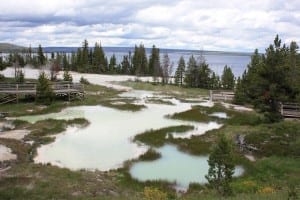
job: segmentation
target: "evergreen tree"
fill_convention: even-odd
[[[113,54],[110,59],[109,68],[109,72],[111,73],[115,73],[116,71],[117,63],[116,62],[116,58],[114,54]]]
[[[50,104],[52,102],[54,95],[51,85],[51,84],[45,72],[41,72],[38,78],[36,90],[37,96],[37,101],[40,103],[46,104]]]
[[[133,70],[135,75],[146,75],[148,65],[147,62],[146,49],[145,51],[144,45],[140,44],[140,46],[139,47],[135,46],[135,49],[134,54],[132,60]]]
[[[219,76],[214,73],[216,72],[212,72],[211,76],[210,81],[209,89],[219,89],[221,87],[220,78]]]
[[[267,48],[265,54],[260,55],[256,49],[250,63],[240,82],[240,86],[236,90],[236,100],[247,102],[252,104],[261,111],[264,112],[266,117],[272,122],[280,119],[279,108],[280,102],[291,101],[296,101],[300,91],[296,88],[299,83],[299,69],[300,63],[297,59],[297,53],[295,52],[297,48],[297,44],[293,42],[290,47],[281,44],[281,41],[277,35],[274,40],[274,43]]]
[[[148,67],[149,69],[148,74],[152,76],[156,80],[159,75],[160,77],[160,52],[159,48],[156,48],[154,44],[151,51],[151,54],[149,60],[149,67]]]
[[[199,73],[198,83],[198,87],[208,89],[210,85],[211,79],[211,69],[210,69],[208,64],[206,63],[205,59],[202,59],[199,64],[199,70],[198,75]]]
[[[68,82],[72,82],[73,80],[72,76],[69,72],[68,70],[64,70],[63,79],[64,81]]]
[[[56,60],[52,61],[50,68],[50,80],[53,81],[57,79],[57,74],[58,74],[60,70],[60,66],[59,62],[55,59]]]
[[[81,72],[85,72],[83,66],[82,68],[83,64],[82,57],[82,52],[81,48],[78,48],[77,53],[76,65],[77,71]]]
[[[296,42],[292,41],[290,44],[289,49],[289,54],[287,62],[287,66],[288,65],[290,70],[289,71],[287,76],[287,80],[289,87],[290,85],[289,91],[290,89],[290,98],[296,98],[300,97],[300,54],[297,53],[297,51],[299,48],[299,47]]]
[[[88,65],[92,66],[93,65],[93,61],[94,57],[93,54],[93,50],[91,49],[89,50],[88,59]]]
[[[82,56],[81,60],[83,65],[88,65],[89,63],[89,50],[88,41],[86,39],[83,41],[82,48],[82,52],[81,56]]]
[[[24,72],[20,69],[19,68],[16,72],[16,76],[15,79],[16,83],[24,83],[25,79],[25,77]]]
[[[68,59],[66,53],[64,53],[62,59],[62,66],[64,70],[69,70],[70,68]]]
[[[217,143],[212,150],[209,156],[208,162],[209,166],[208,174],[204,177],[208,180],[210,186],[217,190],[218,193],[223,196],[231,195],[232,194],[232,190],[230,186],[234,172],[233,149],[233,147],[230,140],[227,139],[224,134],[221,134],[218,139]]]
[[[51,52],[51,60],[54,60],[55,59],[55,55],[54,52]]]
[[[183,57],[184,56],[181,56],[178,62],[178,66],[176,71],[175,74],[175,84],[178,85],[182,86],[183,84],[184,79],[185,67],[185,61]]]
[[[100,73],[106,73],[108,71],[107,68],[107,60],[105,56],[105,54],[101,45],[101,44],[96,43],[94,48],[93,57],[94,57],[93,61],[93,65],[97,68]]]
[[[26,56],[26,60],[25,58],[27,64],[32,64],[32,51],[31,44],[28,49],[28,52]]]
[[[191,56],[190,57],[187,66],[187,68],[184,81],[188,87],[198,87],[198,79],[199,75],[198,72],[198,67],[195,59],[193,55]]]
[[[77,64],[77,59],[76,54],[77,53],[73,52],[71,54],[71,61],[70,66],[72,71],[78,71]]]
[[[44,55],[43,50],[40,44],[38,47],[37,57],[38,55],[38,64],[40,65],[44,65],[46,61],[46,57]]]
[[[245,91],[243,83],[241,78],[239,76],[237,82],[236,86],[234,99],[234,103],[239,104],[245,104],[243,103],[247,102],[246,91]]]
[[[90,85],[90,83],[87,79],[82,76],[81,77],[79,82],[82,84],[86,85]]]
[[[1,55],[0,60],[0,70],[4,70],[5,69],[5,65],[3,61],[3,57]]]
[[[123,56],[123,59],[121,63],[121,73],[124,74],[130,74],[130,69],[131,71],[130,66],[129,57],[127,56]]]
[[[170,59],[167,53],[166,52],[163,56],[161,71],[162,69],[162,83],[164,84],[168,84],[169,82],[169,78],[172,72],[173,65],[174,64],[170,62]]]
[[[18,53],[15,53],[14,56],[14,60],[16,63],[16,60],[19,64],[21,68],[22,66],[22,69],[25,65],[25,61],[23,56]]]
[[[225,64],[225,68],[224,66],[221,82],[222,80],[222,85],[223,89],[233,90],[234,89],[235,81],[234,75],[231,69],[231,68],[226,65]]]

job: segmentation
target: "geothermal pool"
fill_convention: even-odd
[[[183,103],[173,98],[165,98],[164,101],[170,101],[172,105],[150,103],[146,103],[146,99],[156,97],[157,94],[150,92],[133,90],[120,95],[120,102],[123,97],[132,98],[136,98],[135,104],[143,104],[147,107],[137,112],[119,110],[102,106],[88,106],[70,107],[65,109],[58,113],[54,113],[42,115],[25,116],[18,118],[33,123],[40,120],[51,119],[64,119],[85,118],[91,123],[86,127],[82,128],[74,126],[68,127],[66,131],[57,135],[53,143],[41,146],[37,151],[37,156],[33,159],[37,163],[50,163],[57,166],[64,167],[74,170],[84,169],[105,171],[118,168],[123,166],[124,161],[136,158],[148,150],[149,146],[133,142],[132,140],[135,135],[139,134],[151,129],[158,129],[171,126],[186,125],[192,125],[195,129],[184,133],[172,133],[173,137],[188,138],[194,135],[200,135],[209,130],[220,128],[223,125],[216,122],[200,123],[169,119],[165,115],[170,115],[176,112],[181,112],[190,109],[193,104],[189,103]],[[178,151],[175,146],[166,145],[158,150],[162,156],[159,160],[148,162],[136,162],[130,170],[133,177],[141,181],[161,179],[166,180],[171,182],[176,181],[177,186],[181,188],[187,188],[190,182],[205,183],[204,176],[208,171],[207,156],[194,156]],[[242,169],[236,168],[236,175],[241,174]],[[207,106],[211,106],[210,102],[198,103]],[[220,118],[225,116],[221,113],[216,113]]]

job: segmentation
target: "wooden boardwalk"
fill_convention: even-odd
[[[210,100],[213,101],[233,101],[234,97],[234,93],[233,91],[217,90],[210,90]]]
[[[294,103],[281,103],[280,106],[280,112],[283,117],[298,118],[300,118],[300,104]]]
[[[32,96],[36,97],[37,95],[37,84],[35,83],[25,83],[21,84],[0,84],[0,95],[2,95],[2,97],[0,100],[0,104],[8,103],[9,102],[14,101],[18,102],[20,96],[23,95]],[[81,83],[77,83],[57,82],[59,83],[52,83],[51,85],[53,92],[56,96],[68,96],[69,101],[74,97],[84,98],[84,87]]]

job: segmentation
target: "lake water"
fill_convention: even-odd
[[[236,77],[241,76],[244,71],[249,63],[251,58],[251,53],[237,53],[225,52],[203,51],[188,50],[166,49],[160,49],[161,55],[161,60],[164,53],[168,53],[170,61],[174,63],[174,67],[173,74],[177,68],[178,62],[180,57],[183,56],[187,64],[189,56],[194,55],[196,59],[201,55],[203,56],[210,67],[216,74],[221,75],[223,71],[224,66],[226,65],[230,66],[233,72]],[[132,56],[135,48],[125,47],[103,47],[104,51],[108,59],[114,54],[117,60],[118,65],[122,60],[124,55],[128,55],[129,50]],[[47,47],[43,49],[45,52],[49,52],[45,54],[48,58],[52,57],[50,52],[67,52],[68,55],[71,55],[71,52],[76,52],[78,47]],[[147,57],[149,58],[151,50],[150,48],[146,48]],[[9,55],[3,52],[0,56],[5,58]]]
[[[241,53],[219,52],[198,51],[190,50],[183,50],[165,49],[161,49],[161,61],[164,53],[168,53],[170,61],[174,63],[174,71],[176,70],[178,63],[180,57],[183,56],[187,64],[190,56],[193,55],[197,60],[200,56],[203,56],[210,67],[216,74],[221,75],[223,71],[224,66],[226,65],[230,66],[233,72],[236,77],[241,76],[249,63],[251,58],[251,54],[247,53]],[[112,48],[104,48],[107,57],[110,58],[114,53],[119,64],[122,60],[124,55],[128,55],[128,51],[134,52],[134,48],[124,48],[114,47]],[[150,55],[151,49],[147,49],[147,53],[148,59]]]

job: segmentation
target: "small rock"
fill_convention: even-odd
[[[104,193],[101,191],[97,191],[96,194],[96,196],[104,196]]]
[[[113,196],[116,197],[120,196],[119,193],[116,192],[112,190],[110,190],[109,189],[108,194]]]
[[[103,182],[103,180],[99,178],[95,179],[99,182]]]
[[[76,191],[72,193],[72,196],[80,196],[82,193],[80,191]]]

